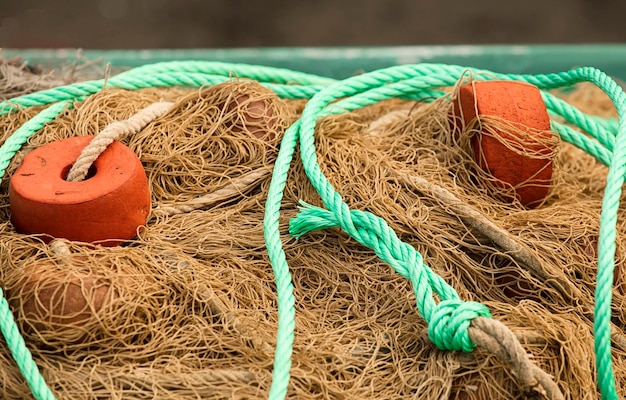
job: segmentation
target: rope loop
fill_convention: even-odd
[[[481,303],[468,301],[454,300],[444,300],[435,306],[428,325],[428,336],[432,343],[442,350],[470,352],[477,346],[470,338],[468,331],[471,321],[476,318],[481,317],[491,318],[491,314],[487,307]]]
[[[411,246],[402,242],[384,220],[370,213],[357,210],[352,210],[346,215],[333,212],[301,202],[300,213],[290,221],[290,233],[297,238],[311,231],[339,227],[346,225],[345,218],[359,233],[358,237],[351,236],[362,244],[371,248],[398,273],[410,279],[414,289],[418,310],[427,323],[429,339],[440,349],[471,352],[476,346],[470,338],[468,328],[473,319],[479,317],[491,318],[491,313],[486,306],[476,302],[468,302],[460,300],[454,289],[424,264],[422,256]],[[443,300],[435,305],[433,291]]]

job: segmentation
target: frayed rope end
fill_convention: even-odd
[[[298,238],[309,232],[338,227],[339,225],[333,214],[329,211],[319,207],[311,205],[301,200],[299,202],[300,206],[298,207],[300,211],[296,216],[290,220],[289,227],[289,232],[293,237]]]

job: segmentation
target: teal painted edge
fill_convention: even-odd
[[[626,43],[620,44],[575,45],[547,45],[427,46],[363,47],[331,47],[206,49],[111,50],[81,50],[82,56],[90,60],[101,59],[117,67],[133,67],[161,61],[192,60],[205,60],[253,64],[280,67],[340,79],[362,72],[403,64],[413,64],[423,62],[452,64],[494,70],[505,73],[528,74],[548,73],[584,66],[593,66],[618,79],[626,80]],[[71,49],[2,49],[2,55],[9,57],[19,56],[33,64],[56,66],[76,59],[79,50]]]

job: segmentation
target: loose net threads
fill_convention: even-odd
[[[450,84],[446,77],[445,79],[446,74],[451,75],[459,71],[457,67],[450,67],[443,73],[436,68],[442,68],[439,66],[426,66],[414,68],[415,67],[408,67],[405,69],[399,69],[395,70],[383,71],[379,72],[378,75],[374,74],[367,77],[377,78],[384,77],[383,74],[393,78],[390,80],[400,79],[395,83],[391,83],[383,89],[382,87],[378,92],[371,94],[371,98],[367,101],[375,102],[379,101],[385,98],[393,95],[414,97],[415,98],[422,98],[425,96],[432,96],[433,92],[429,91],[433,85],[441,85],[441,83]],[[255,241],[254,236],[252,233],[255,230],[251,228],[248,230],[241,228],[239,232],[232,232],[233,235],[237,235],[237,237],[241,237],[242,243],[246,244],[232,246],[232,240],[230,245],[229,251],[240,256],[243,254],[248,254],[249,257],[253,255],[248,251],[260,242],[259,241]],[[241,221],[245,224],[241,226],[250,226],[249,223],[244,222],[250,217],[249,213],[245,212],[244,211],[243,215],[241,211],[231,212],[229,211],[221,213],[225,214],[220,217],[222,218],[216,218],[216,223],[212,224],[211,229],[215,229],[214,232],[223,232],[223,229],[228,229],[229,225],[234,222]],[[199,255],[204,256],[203,260],[207,261],[211,260],[215,260],[216,254],[220,254],[223,256],[227,256],[221,251],[215,251],[220,247],[210,246],[198,246],[198,241],[197,241],[191,245],[196,247],[190,247],[190,249],[184,252],[185,256],[191,254],[194,259]],[[414,78],[410,77],[416,74],[420,76],[428,74],[434,71],[440,71],[440,75],[434,75],[439,77],[438,78],[429,80],[427,85],[425,85],[421,91],[416,91],[416,89],[410,90],[409,85],[403,84],[404,82],[400,78],[406,78],[407,81]],[[282,96],[291,96],[291,98],[299,98],[306,93],[313,93],[319,89],[315,87],[313,92],[307,92],[308,88],[296,88],[296,90],[287,86],[270,86],[274,89]],[[360,107],[364,103],[359,103],[358,96],[360,95],[356,95],[355,97],[344,99],[346,100],[336,103],[336,106],[330,107],[326,113],[341,112],[344,110],[349,110],[355,106],[355,105]],[[549,87],[561,85],[568,80],[560,76],[555,76],[548,77],[554,81],[550,82],[547,78],[542,81],[540,80],[544,78],[527,77],[529,76],[518,78],[519,77],[509,76],[517,79],[527,79],[533,82],[537,82],[542,83],[544,87],[548,88]],[[315,200],[315,196],[313,192],[312,193],[312,188],[305,185],[300,189],[297,190],[286,188],[285,194],[291,194],[295,195],[292,199],[296,199],[300,198]],[[165,84],[170,85],[175,81],[179,84],[187,82],[187,84],[200,84],[200,82],[207,82],[213,78],[201,78],[194,76],[188,80],[180,79],[180,76],[176,76],[175,79],[173,78],[166,82]],[[278,397],[279,397],[285,393],[282,388],[286,386],[285,379],[276,379],[276,375],[274,381],[275,385],[271,387],[273,389],[270,393]],[[224,243],[227,241],[220,241],[219,237],[219,233],[213,235],[205,235],[201,237],[197,235],[196,239],[202,239],[206,243]],[[134,79],[127,79],[120,75],[120,79],[118,81],[122,86],[127,85],[131,85],[133,89],[137,89],[142,86],[137,84],[137,79],[133,78]],[[295,391],[299,394],[304,394],[308,393],[307,390],[309,390],[313,387],[320,387],[320,389],[327,386],[326,385],[314,386],[310,384],[302,386],[298,386]],[[278,363],[275,365],[283,368],[276,368],[274,373],[277,373],[284,378],[289,376],[288,372],[289,368],[284,369],[285,365]],[[279,284],[277,288],[279,295],[279,299],[283,297],[288,294],[289,290],[289,285],[285,286],[283,284]],[[282,348],[280,345],[277,351],[277,361],[281,356],[283,361],[284,359],[285,349],[288,355],[290,352],[289,345],[285,347],[283,344]],[[257,377],[255,382],[262,386],[267,383],[267,376],[265,376],[261,373],[257,373],[256,376]],[[393,335],[386,333],[379,338],[384,342],[396,340]],[[367,176],[359,170],[358,171],[354,171],[355,173],[354,177],[359,177],[368,178],[369,183],[371,184],[373,176]],[[337,143],[333,142],[331,147],[333,151],[324,151],[318,147],[320,154],[327,154],[332,155],[336,149],[336,144]],[[229,385],[235,384],[233,382],[238,381],[233,377],[250,376],[243,373],[233,373],[228,376],[231,376],[232,380]],[[607,155],[606,151],[601,145],[596,148],[601,150],[598,151],[605,151],[604,153],[597,155],[601,160],[603,156],[605,161],[610,160],[605,156]],[[266,263],[266,260],[263,261],[254,259],[257,261],[246,260],[249,262],[245,267],[250,267],[251,265],[255,265],[255,263]],[[329,249],[335,249],[339,248],[343,249],[347,249],[345,246],[338,243],[330,243],[335,247],[329,247]],[[387,176],[379,172],[374,176],[378,178],[383,178],[387,179],[387,182],[393,182],[393,177],[390,181],[389,178],[384,178]],[[285,340],[290,341],[289,336],[281,336],[279,332],[279,343],[285,343]],[[192,198],[196,197],[199,193],[188,193],[184,198]],[[188,224],[189,220],[188,220],[180,225],[187,228],[187,232],[189,231],[188,227],[193,226]],[[157,241],[153,239],[153,244],[158,248],[162,248],[164,244],[157,244]],[[233,267],[234,264],[230,264],[226,261],[226,265],[231,268],[227,268],[223,271],[230,271]],[[368,204],[369,207],[373,207],[375,205],[376,201],[371,200],[371,195],[370,200]],[[165,258],[154,259],[154,255],[151,261],[160,262],[164,262]],[[163,70],[163,66],[161,66],[157,73],[155,69],[155,74],[164,74]],[[452,275],[446,277],[446,281],[454,281],[453,273]],[[253,204],[257,205],[259,204],[258,200],[253,200],[247,204]],[[290,146],[290,143],[284,141],[281,147]],[[330,265],[334,265],[333,259],[325,261]],[[332,387],[332,379],[324,382]],[[369,265],[373,260],[369,258],[364,266]],[[385,275],[387,273],[384,265],[381,265],[382,270]],[[392,192],[389,192],[387,188],[387,193],[393,197],[397,195]],[[571,75],[573,76],[572,80],[581,79],[573,74]],[[326,242],[315,241],[316,246]],[[278,279],[284,281],[285,276],[278,276]],[[324,258],[317,254],[314,258],[320,259]],[[183,188],[188,187],[185,185],[180,185],[179,183],[179,188]],[[297,255],[302,250],[296,250],[296,254],[293,254],[293,256]],[[222,380],[224,376],[228,375],[227,373],[221,373]],[[42,97],[37,101],[44,101],[46,97]],[[333,254],[337,251],[329,250],[328,253]],[[381,200],[383,204],[389,203],[385,200]],[[244,199],[241,203],[245,204],[248,201]],[[198,70],[198,66],[196,64],[194,67],[196,71]],[[262,186],[260,190],[266,190],[266,187]],[[158,372],[155,371],[154,376],[159,376]],[[47,115],[41,117],[44,119],[49,118]],[[298,127],[298,123],[297,123],[291,127]],[[261,241],[261,245],[256,248],[262,248],[262,239]],[[267,294],[269,296],[268,299],[272,297],[271,293]],[[279,323],[279,327],[286,326],[280,323]],[[355,139],[348,135],[351,141]],[[174,265],[180,265],[174,260]],[[238,289],[243,289],[243,286],[238,286]],[[165,68],[171,68],[171,64],[169,67],[166,64]],[[214,79],[215,83],[221,79]],[[299,249],[300,245],[299,245],[293,249]],[[281,307],[279,307],[279,319],[280,317],[280,313]],[[355,346],[360,349],[364,346]],[[190,72],[191,74],[195,73],[198,74],[199,72]],[[293,122],[294,117],[291,117],[291,122]],[[363,81],[368,84],[365,79],[363,77]],[[167,179],[163,178],[163,182],[167,181]],[[174,234],[168,237],[176,237]],[[182,215],[181,220],[182,222],[182,217],[186,217],[186,215]],[[286,248],[289,249],[289,244],[287,244]],[[443,250],[450,250],[448,247]],[[465,298],[471,298],[471,296],[466,297],[462,296]],[[341,139],[341,134],[337,137]],[[380,189],[380,184],[376,186]],[[169,226],[165,228],[171,230]],[[241,317],[237,319],[241,322]],[[369,354],[368,350],[364,354]],[[161,383],[156,386],[161,387]],[[310,175],[309,170],[306,174]],[[294,370],[297,374],[298,369]],[[203,193],[205,194],[211,191],[208,191]],[[565,133],[570,131],[564,130]],[[341,281],[341,279],[338,279],[337,282]],[[26,104],[29,102],[25,102],[22,104]],[[278,159],[280,159],[280,155],[278,155]],[[385,168],[389,168],[389,166],[385,166]],[[173,179],[174,183],[177,179]],[[335,186],[341,187],[339,184]],[[167,221],[171,223],[173,220]],[[437,232],[436,228],[433,232]],[[181,265],[185,265],[184,261]],[[153,75],[153,80],[156,79]],[[55,111],[59,112],[56,109],[52,111]],[[269,160],[270,163],[274,160]],[[193,242],[193,239],[188,242]],[[194,267],[189,269],[194,270]],[[288,292],[285,292],[285,287]],[[285,371],[288,373],[285,376]],[[312,77],[311,79],[313,82],[314,80]],[[325,84],[329,82],[326,80]],[[357,199],[358,195],[354,197]],[[391,219],[393,223],[393,216]],[[436,238],[440,236],[435,235]],[[354,160],[357,161],[363,161],[361,160]],[[259,292],[262,293],[263,289]],[[259,310],[263,309],[262,306]],[[376,92],[373,89],[372,92]],[[294,107],[295,110],[298,107]],[[576,136],[570,136],[573,138]],[[288,138],[290,140],[294,138]],[[339,171],[342,168],[338,168]],[[224,176],[223,172],[221,176]],[[365,209],[369,209],[367,206]],[[200,228],[199,224],[197,228]],[[140,240],[144,240],[141,237]],[[175,259],[179,259],[176,256]],[[132,262],[131,265],[135,265]],[[298,289],[297,285],[295,289]],[[408,292],[410,295],[411,291]],[[301,359],[299,362],[302,363]],[[558,113],[560,111],[557,109]],[[275,170],[276,173],[277,166]],[[254,198],[254,196],[249,198]],[[314,277],[309,277],[312,279]],[[161,78],[159,75],[159,79]],[[301,175],[303,179],[303,175]],[[232,230],[232,226],[230,229]],[[303,283],[306,281],[302,281]],[[558,340],[558,338],[554,340]],[[369,346],[365,346],[366,348]],[[574,359],[577,357],[573,357]],[[285,310],[284,308],[281,309]]]

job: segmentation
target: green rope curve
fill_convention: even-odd
[[[561,138],[588,153],[608,167],[611,152],[615,140],[614,135],[597,120],[581,112],[565,102],[546,92],[541,92],[547,108],[552,116],[564,118],[568,122],[589,133],[591,137],[576,131],[555,121],[551,121],[552,128],[559,134]],[[361,104],[371,104],[394,97],[412,99],[428,96],[442,97],[443,92],[431,92],[430,88],[434,87],[455,85],[459,78],[448,73],[442,74],[430,74],[425,80],[423,75],[413,78],[387,84],[376,89],[357,94],[349,98],[340,101],[330,106],[333,110],[337,108],[334,113],[341,112],[341,109],[350,110],[354,109]],[[513,75],[497,74],[477,74],[472,77],[477,80],[502,79],[510,79],[517,77]],[[462,70],[457,68],[453,73]]]
[[[609,97],[613,102],[617,110],[619,121],[613,154],[607,176],[607,183],[603,198],[600,222],[598,271],[595,296],[596,302],[594,313],[594,324],[596,363],[596,367],[598,371],[598,381],[603,399],[618,399],[617,395],[611,355],[611,338],[610,327],[613,275],[615,264],[615,253],[617,234],[617,216],[626,170],[626,95],[620,86],[603,72],[593,68],[583,68],[571,72],[572,78],[579,80],[586,80],[600,87]]]
[[[446,288],[423,262],[420,254],[398,239],[385,221],[369,213],[349,209],[321,171],[315,151],[314,136],[315,123],[329,105],[338,99],[353,96],[352,101],[344,100],[342,105],[361,106],[400,94],[393,85],[407,80],[414,76],[425,77],[421,82],[425,85],[411,85],[418,90],[441,85],[442,81],[436,79],[437,73],[457,73],[459,68],[427,65],[394,67],[351,78],[324,88],[308,102],[299,121],[290,128],[288,140],[284,145],[291,145],[294,138],[299,137],[301,158],[306,173],[328,210],[305,205],[290,224],[290,233],[297,237],[309,231],[331,227],[339,227],[360,243],[372,248],[380,258],[401,274],[410,278],[414,288],[418,310],[429,326],[429,338],[440,348],[469,351],[472,347],[466,330],[470,320],[481,314],[482,310],[470,303],[462,303],[452,288]],[[608,184],[603,203],[601,238],[603,255],[599,262],[595,327],[598,380],[603,398],[612,399],[617,397],[611,363],[609,326],[612,278],[614,258],[616,213],[624,177],[626,153],[622,144],[623,134],[624,93],[618,85],[602,72],[592,68],[584,68],[557,74],[527,76],[492,74],[497,77],[527,81],[545,90],[585,81],[593,82],[608,94],[620,112],[620,124],[614,145],[621,150],[610,157],[605,152],[601,158],[610,164],[613,172],[607,178]],[[276,196],[282,197],[287,169],[281,168],[268,194],[266,212],[275,214],[266,220],[266,234],[267,247],[281,245],[276,231],[279,201],[269,202]],[[578,121],[585,116],[581,113],[567,112],[559,102],[553,102],[552,113],[564,113],[566,119],[579,124],[589,121]],[[596,137],[600,139],[595,148],[609,150],[603,145],[612,143],[603,126],[595,125]],[[436,305],[427,284],[427,280],[442,301]],[[384,88],[377,97],[371,96],[371,88]],[[271,262],[283,262],[278,257]],[[622,170],[615,173],[617,164]],[[290,148],[287,154],[294,154]],[[286,158],[282,163],[292,161]]]
[[[423,262],[422,256],[412,247],[402,242],[382,219],[370,213],[349,209],[322,173],[317,162],[313,133],[317,119],[325,115],[346,112],[393,97],[430,101],[444,95],[437,87],[453,85],[465,74],[471,74],[473,79],[504,79],[525,81],[546,90],[585,81],[593,82],[608,94],[618,109],[620,123],[587,115],[548,93],[542,90],[544,102],[552,117],[561,118],[586,132],[589,136],[552,120],[552,126],[562,139],[582,149],[610,167],[602,209],[595,319],[598,384],[604,400],[617,398],[611,360],[609,326],[617,214],[626,165],[626,148],[623,119],[625,104],[624,93],[614,81],[596,69],[586,68],[549,75],[513,75],[444,64],[422,64],[393,67],[364,74],[338,82],[331,79],[277,68],[213,62],[186,61],[160,63],[138,67],[109,79],[79,83],[21,96],[0,104],[0,116],[20,108],[53,104],[20,127],[0,148],[0,178],[15,153],[26,140],[71,105],[71,101],[79,101],[107,86],[133,90],[151,87],[185,86],[196,87],[221,83],[233,77],[256,80],[286,99],[310,98],[301,118],[286,131],[275,165],[266,203],[264,231],[268,253],[275,276],[278,300],[278,332],[270,399],[283,399],[287,392],[295,323],[295,301],[288,264],[281,242],[278,221],[283,192],[296,145],[300,142],[302,159],[307,175],[322,198],[327,210],[302,203],[301,212],[290,223],[290,233],[296,237],[312,230],[340,227],[360,243],[371,248],[397,272],[411,280],[419,312],[428,322],[430,340],[441,349],[470,351],[475,347],[467,334],[468,323],[477,316],[489,316],[489,310],[479,303],[461,301],[455,291]],[[55,398],[41,376],[18,330],[4,296],[0,300],[0,329],[17,364],[36,398],[49,400]],[[441,301],[435,305],[432,293],[437,294]]]
[[[20,107],[31,107],[47,105],[54,102],[68,100],[78,100],[102,90],[105,86],[129,90],[135,90],[148,88],[182,86],[195,87],[214,85],[225,82],[232,79],[228,77],[195,73],[171,72],[169,73],[161,73],[147,76],[125,75],[118,78],[95,80],[50,89],[23,96],[0,103],[0,115],[4,115]],[[262,85],[272,90],[281,97],[292,99],[308,99],[320,89],[315,86],[306,86],[290,85],[261,82]]]
[[[55,398],[40,373],[38,368],[19,331],[1,288],[0,289],[0,329],[7,343],[7,346],[33,394],[39,400],[51,400]],[[11,135],[0,148],[0,178],[1,180],[13,156],[29,138],[47,123],[53,120],[67,108],[68,102],[59,102],[42,111],[24,124]]]
[[[116,76],[157,74],[174,72],[193,73],[197,73],[231,77],[240,77],[248,79],[252,79],[261,82],[267,82],[287,84],[294,83],[301,85],[323,85],[335,82],[334,79],[277,67],[269,67],[237,63],[210,62],[202,61],[171,61],[167,62],[160,62],[137,67]]]

